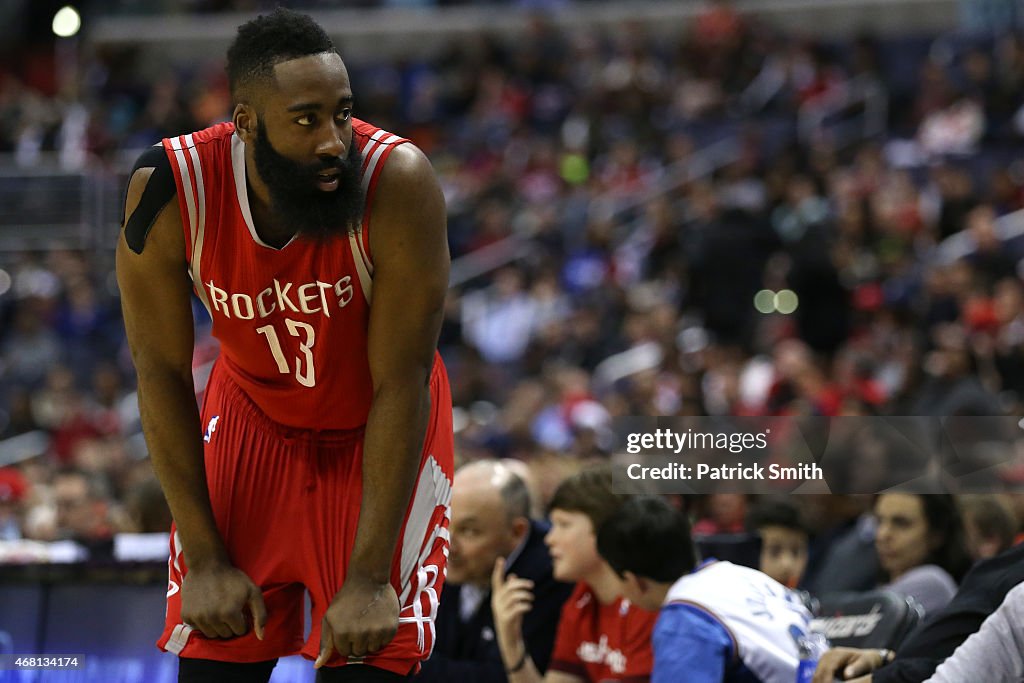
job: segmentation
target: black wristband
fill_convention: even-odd
[[[528,657],[528,653],[524,647],[524,651],[519,661],[512,667],[506,669],[506,674],[513,674],[519,671],[525,667]]]

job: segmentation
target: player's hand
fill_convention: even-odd
[[[846,681],[868,674],[883,665],[881,654],[876,650],[839,647],[832,649],[825,653],[819,661],[811,683],[832,683],[836,678]]]
[[[534,596],[532,589],[534,584],[530,580],[518,577],[514,574],[505,575],[505,558],[498,557],[492,572],[491,582],[492,586],[491,603],[495,629],[499,645],[506,658],[513,661],[518,659],[524,646],[522,636],[522,623],[524,615],[532,609]]]
[[[263,640],[267,614],[261,591],[244,572],[228,564],[218,564],[208,568],[190,569],[186,574],[181,587],[181,618],[184,623],[198,630],[207,638],[230,638],[243,635],[248,632],[249,626],[245,613],[248,609],[257,638]]]
[[[321,623],[320,652],[314,667],[320,669],[331,657],[333,652],[346,657],[362,657],[381,650],[394,638],[398,628],[400,607],[398,597],[390,583],[383,584],[350,575],[331,602]]]

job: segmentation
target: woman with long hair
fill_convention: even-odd
[[[960,513],[953,496],[946,494],[889,493],[877,496],[874,509],[878,523],[876,547],[884,576],[885,588],[915,598],[929,614],[945,606],[956,592],[957,584],[970,566]]]

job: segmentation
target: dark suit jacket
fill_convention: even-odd
[[[872,679],[874,683],[919,683],[931,677],[937,667],[968,637],[979,630],[984,620],[999,607],[1010,590],[1024,580],[1024,542],[988,560],[980,562],[966,575],[954,599],[944,608],[925,620],[898,648],[896,659],[890,664],[875,671]],[[984,679],[984,672],[979,672],[980,680]]]
[[[461,586],[452,584],[444,586],[436,622],[436,640],[431,658],[423,664],[421,673],[412,680],[427,681],[469,683],[497,682],[503,683],[507,680],[495,635],[489,591],[469,620],[463,623],[460,614]],[[563,604],[573,590],[573,585],[553,580],[551,558],[542,540],[549,527],[544,522],[532,522],[528,538],[522,551],[507,571],[534,582],[534,604],[523,620],[523,635],[527,650],[538,669],[542,672],[547,668]]]

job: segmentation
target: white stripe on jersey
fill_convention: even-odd
[[[167,651],[177,655],[182,651],[187,644],[190,635],[193,630],[192,627],[182,623],[175,626],[169,639],[165,647]]]
[[[366,263],[360,244],[359,233],[355,232],[349,232],[348,236],[354,262],[362,291],[368,304],[372,299],[372,278]]]
[[[371,181],[379,160],[387,146],[401,139],[398,135],[392,135],[384,140],[376,147],[364,172],[362,180],[362,184],[364,191],[368,190]]]
[[[450,515],[449,508],[452,493],[451,484],[433,456],[429,456],[422,470],[416,489],[408,522],[403,534],[402,554],[400,564],[400,573],[403,589],[400,601],[403,605],[410,589],[409,582],[415,569],[429,556],[434,542],[437,538],[448,539],[447,529],[439,526],[434,529],[424,548],[422,546],[435,508],[439,505],[446,507],[446,516]]]
[[[374,269],[372,261],[366,253],[362,238],[362,227],[361,225],[357,233],[357,238],[356,243],[359,249],[359,253],[372,280]]]
[[[431,454],[423,468],[416,489],[407,524],[403,532],[400,571],[402,590],[400,597],[401,610],[400,623],[415,623],[417,628],[417,647],[422,654],[428,654],[432,651],[436,637],[434,621],[439,606],[439,595],[436,586],[438,580],[446,576],[446,567],[443,573],[436,564],[424,565],[434,549],[435,543],[440,538],[444,543],[443,550],[447,550],[449,536],[444,526],[436,526],[424,541],[430,522],[438,505],[445,506],[445,519],[450,520],[451,483]],[[427,628],[430,633],[430,644],[428,649],[426,636]],[[426,612],[423,605],[424,596],[427,600]],[[415,583],[416,595],[411,595]]]
[[[367,192],[381,157],[388,146],[401,139],[400,136],[390,134],[383,130],[378,130],[372,136],[362,151],[364,167],[361,185],[364,192]],[[374,269],[372,261],[363,247],[361,235],[350,235],[350,243],[356,263],[357,271],[367,302],[371,302],[372,294],[372,277]]]
[[[198,295],[212,319],[212,311],[203,282],[201,272],[201,262],[204,243],[206,216],[206,203],[204,183],[200,159],[191,133],[184,137],[193,162],[196,181],[198,212],[198,223],[193,237],[191,270],[193,282],[199,285],[196,289]]]
[[[194,244],[196,236],[197,221],[196,216],[196,205],[192,186],[191,177],[184,154],[181,142],[180,137],[174,137],[169,139],[171,146],[174,151],[176,160],[178,164],[182,186],[184,191],[188,214],[189,228],[192,244]]]
[[[364,148],[361,152],[364,168],[366,159],[370,155],[380,139],[388,133],[381,128],[372,135]]]

